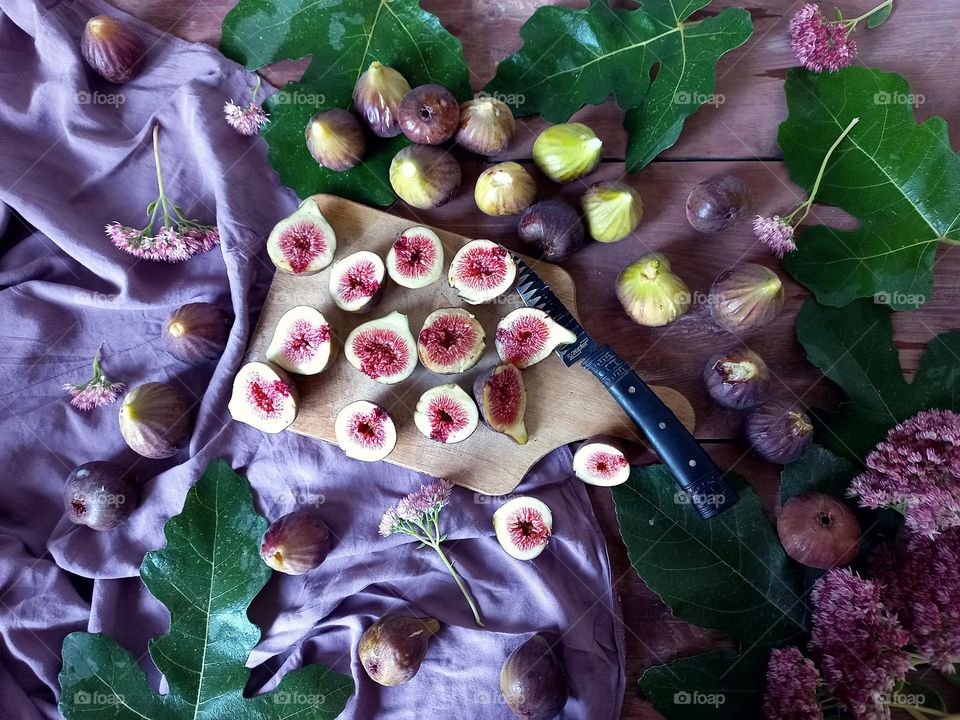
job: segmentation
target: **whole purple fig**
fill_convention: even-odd
[[[72,471],[65,483],[63,494],[64,508],[68,519],[75,524],[85,525],[95,530],[104,530],[112,528],[124,521],[134,510],[139,500],[139,487],[135,478],[122,467],[108,461],[93,461],[81,465]]]
[[[440,624],[437,620],[430,618],[419,618],[404,616],[387,616],[379,620],[366,630],[361,637],[358,649],[359,658],[369,677],[380,685],[395,686],[408,682],[416,675],[425,656],[429,639],[439,631]]]
[[[265,563],[275,570],[292,575],[301,575],[319,566],[327,556],[331,548],[331,533],[316,511],[305,509],[291,512],[271,524],[264,536],[261,547],[261,555]]]
[[[198,364],[217,360],[225,349],[229,335],[229,315],[218,306],[204,302],[184,304],[171,314],[165,326],[162,338],[163,346],[172,356],[185,363]]]
[[[559,637],[552,634],[537,634],[516,649],[506,660],[501,670],[500,685],[507,706],[519,720],[552,720],[560,715],[568,700],[568,688],[561,655],[562,649]]]
[[[139,73],[145,53],[145,47],[142,37],[125,21],[105,15],[98,15],[88,20],[81,38],[81,54],[88,65],[106,80],[118,84],[126,83]]]

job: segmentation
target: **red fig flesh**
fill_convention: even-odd
[[[393,421],[385,410],[374,404],[366,401],[357,401],[348,405],[339,412],[335,421],[335,433],[338,444],[348,457],[369,462],[381,461],[390,454],[396,445],[397,435]]]
[[[441,308],[430,314],[426,319],[423,327],[418,336],[418,353],[423,365],[435,373],[444,374],[460,373],[474,366],[485,350],[485,334],[482,326],[470,312],[460,308]]]
[[[478,407],[465,391],[456,384],[445,384],[426,391],[419,400],[414,414],[415,425],[425,437],[443,444],[453,444],[467,439],[476,429],[479,422]]]
[[[387,255],[386,264],[388,274],[398,285],[415,289],[425,287],[437,281],[442,276],[443,258],[443,248],[437,235],[427,227],[416,226],[407,229],[398,235]]]
[[[290,426],[296,418],[298,411],[298,398],[296,389],[284,371],[269,363],[252,362],[241,367],[234,381],[232,395],[228,407],[232,417],[239,422],[244,422],[266,433],[278,433]]]
[[[267,360],[289,372],[304,375],[315,375],[325,370],[335,355],[335,347],[332,328],[321,313],[312,307],[300,306],[289,309],[281,318],[266,353]]]
[[[576,476],[588,484],[599,486],[608,487],[622,484],[629,479],[630,471],[630,463],[622,449],[608,442],[586,442],[578,448],[573,457],[573,471]]]
[[[498,324],[495,336],[497,350],[503,362],[513,364],[522,369],[538,363],[544,359],[560,345],[571,343],[576,340],[575,334],[558,324],[544,311],[532,308],[519,308],[506,315]]]
[[[382,318],[362,324],[352,331],[345,342],[345,355],[350,364],[372,379],[383,384],[394,384],[408,378],[416,368],[417,360],[416,346],[409,328],[407,317],[399,312],[394,312]]]
[[[512,286],[516,277],[516,263],[506,249],[496,243],[486,240],[475,240],[463,246],[454,257],[450,266],[448,280],[451,286],[458,290],[460,297],[469,304],[479,304],[491,301],[508,291]]]
[[[474,394],[485,421],[493,430],[505,434],[519,444],[527,444],[528,434],[524,419],[527,399],[527,395],[521,372],[517,367],[509,364],[501,364],[477,379],[474,386]]]
[[[552,533],[553,521],[552,513],[546,504],[534,497],[522,496],[510,500],[501,505],[494,514],[493,521],[496,536],[503,549],[511,556],[520,560],[532,560],[541,554],[546,547]]]
[[[308,197],[294,213],[276,224],[267,240],[268,254],[275,265],[283,271],[299,275],[310,275],[321,271],[332,262],[336,249],[336,235],[323,216],[315,200]]]
[[[367,312],[373,308],[378,301],[382,292],[385,275],[385,267],[381,259],[374,253],[367,251],[360,251],[348,256],[335,263],[330,272],[330,291],[336,305],[343,310],[350,312]]]

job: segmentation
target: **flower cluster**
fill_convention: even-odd
[[[166,196],[161,168],[158,141],[159,125],[153,129],[153,142],[159,197],[149,204],[146,211],[149,221],[145,228],[137,229],[114,221],[105,226],[106,235],[116,247],[137,257],[155,261],[178,262],[185,260],[196,254],[209,251],[220,242],[219,231],[214,227],[204,225],[185,217],[182,210]],[[154,227],[160,221],[160,229],[155,234]]]
[[[948,528],[960,526],[960,414],[943,410],[927,410],[896,426],[866,459],[867,471],[852,482],[849,495],[859,497],[862,506],[872,508],[895,508],[905,514],[907,527],[913,532],[930,537]]]
[[[102,344],[96,353],[93,363],[93,377],[85,383],[79,384],[66,383],[63,388],[71,397],[71,404],[79,410],[86,411],[114,403],[126,388],[124,383],[110,381],[102,372],[101,361]]]
[[[256,100],[261,84],[259,76],[256,83],[252,90],[252,95],[250,103],[244,106],[236,104],[232,98],[224,104],[223,110],[227,123],[238,133],[245,136],[251,136],[259,134],[261,128],[269,122],[269,116]]]
[[[811,660],[803,656],[800,650],[793,646],[772,651],[767,671],[767,691],[764,702],[765,717],[771,720],[822,720],[823,714],[817,695],[820,678],[819,672]]]
[[[879,720],[890,716],[884,700],[912,667],[910,655],[903,647],[910,641],[908,634],[882,602],[880,583],[861,578],[846,569],[833,569],[818,580],[811,593],[815,609],[810,644],[811,653],[821,671],[826,688],[856,720]]]
[[[453,487],[448,480],[440,479],[406,496],[389,508],[383,515],[379,525],[380,536],[387,537],[393,534],[405,534],[416,539],[424,546],[434,549],[447,569],[451,574],[468,603],[478,626],[483,626],[477,605],[473,597],[441,547],[447,536],[440,532],[439,513],[449,502]]]
[[[871,573],[881,586],[884,603],[897,613],[898,618],[910,636],[910,641],[917,654],[934,667],[944,672],[953,672],[954,664],[960,661],[960,528],[953,528],[942,533],[935,539],[915,536],[903,545],[886,544],[877,549],[871,558]]]
[[[802,65],[813,72],[836,71],[851,64],[857,53],[856,43],[848,36],[852,27],[842,20],[830,21],[822,13],[817,4],[807,3],[792,18],[789,29],[792,47]]]
[[[796,249],[794,238],[795,231],[793,226],[782,220],[778,215],[771,217],[758,216],[754,219],[753,228],[756,236],[776,257],[781,258]]]

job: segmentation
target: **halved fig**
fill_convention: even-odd
[[[455,255],[450,266],[448,278],[450,286],[458,290],[460,298],[470,304],[479,304],[491,301],[508,291],[512,286],[516,277],[516,263],[508,251],[497,243],[482,239],[472,241],[464,245]]]
[[[387,255],[386,266],[390,278],[403,287],[416,289],[425,287],[434,283],[441,277],[444,257],[442,245],[436,233],[426,227],[417,226],[406,229],[398,235]]]
[[[549,356],[558,346],[573,342],[577,339],[574,333],[558,324],[544,311],[532,308],[519,308],[506,315],[497,325],[495,340],[498,353],[503,362],[512,364],[522,369],[534,365]]]
[[[368,251],[358,251],[336,262],[331,269],[329,282],[330,292],[335,303],[339,308],[348,312],[365,313],[370,311],[379,300],[383,287],[386,270],[383,261],[375,253]]]
[[[335,421],[335,435],[339,446],[348,457],[364,461],[373,462],[381,460],[388,456],[396,446],[397,436],[395,425],[386,410],[372,403],[365,401],[356,401],[343,408],[337,415]]]
[[[493,523],[496,536],[502,548],[511,556],[520,560],[530,560],[539,556],[547,545],[552,532],[553,518],[549,507],[537,498],[522,496],[507,501],[494,512]]]
[[[275,265],[281,270],[298,275],[312,275],[326,268],[333,260],[337,245],[335,233],[323,216],[314,198],[307,198],[294,213],[278,222],[270,233],[267,242],[268,254]]]
[[[417,347],[421,362],[431,371],[441,374],[450,374],[463,372],[474,366],[485,350],[485,333],[482,326],[470,312],[460,308],[441,308],[431,313],[426,319],[418,337]]]
[[[600,438],[588,440],[579,446],[573,457],[572,468],[575,475],[585,483],[598,486],[609,487],[622,484],[628,480],[631,469],[626,450],[622,444],[614,439]]]
[[[417,365],[416,345],[410,330],[407,316],[395,311],[384,317],[361,324],[351,332],[344,344],[344,351],[348,362],[364,374],[382,384],[395,384],[410,377]]]
[[[474,395],[486,423],[494,430],[510,437],[519,444],[527,444],[528,434],[524,420],[527,396],[521,372],[516,366],[509,364],[501,364],[478,377],[474,385]]]
[[[233,419],[250,425],[266,433],[279,433],[291,425],[296,418],[298,411],[298,395],[295,387],[287,374],[281,369],[269,363],[261,362],[250,362],[241,367],[234,381],[232,395],[228,405],[228,409]]]
[[[325,370],[336,355],[336,347],[331,326],[320,312],[314,308],[306,306],[297,306],[287,311],[278,322],[274,335],[266,352],[267,360],[279,367],[290,372],[302,375],[315,375]]]
[[[432,440],[445,444],[451,444],[463,441],[473,434],[479,424],[479,414],[476,404],[460,386],[451,383],[438,386],[424,392],[418,402],[414,417],[415,424],[422,434]]]

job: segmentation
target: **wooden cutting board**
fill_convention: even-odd
[[[513,491],[533,464],[554,448],[597,434],[611,434],[640,441],[642,436],[627,416],[592,375],[578,366],[567,369],[555,354],[523,372],[528,398],[526,422],[531,439],[522,446],[483,425],[468,439],[455,445],[441,445],[422,436],[413,423],[413,412],[421,393],[432,386],[456,381],[472,395],[473,380],[484,370],[500,362],[492,340],[499,318],[523,304],[515,290],[487,305],[472,306],[462,303],[444,278],[427,288],[412,291],[388,281],[378,306],[366,315],[347,313],[336,307],[329,294],[329,269],[307,278],[277,271],[248,350],[247,360],[262,360],[279,318],[293,306],[306,305],[319,309],[331,324],[342,350],[334,364],[319,376],[294,376],[300,395],[300,411],[291,431],[335,443],[334,419],[339,410],[352,401],[365,399],[386,408],[397,426],[399,442],[387,461],[462,485],[485,494],[500,495]],[[478,318],[487,333],[487,350],[473,370],[457,375],[436,375],[420,365],[410,379],[396,385],[380,385],[353,368],[343,357],[342,341],[359,324],[397,310],[407,315],[415,338],[428,314],[439,307],[464,306]],[[336,196],[318,194],[315,199],[337,236],[337,260],[363,248],[384,257],[397,234],[414,223]],[[557,265],[525,258],[576,316],[575,286],[569,274]],[[656,386],[655,391],[692,431],[695,415],[689,402],[678,391]],[[444,245],[445,269],[457,250],[470,239],[433,227]]]

